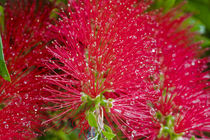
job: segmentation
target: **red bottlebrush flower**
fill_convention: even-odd
[[[45,38],[44,38],[47,27],[48,22],[50,21],[49,16],[52,9],[52,5],[47,4],[47,6],[42,2],[38,3],[38,2],[31,1],[17,0],[18,1],[8,0],[4,7],[5,11],[5,28],[1,30],[2,40],[3,42],[5,59],[9,72],[11,76],[11,82],[7,82],[2,78],[0,78],[0,100],[1,104],[0,113],[0,139],[28,139],[37,136],[39,130],[37,127],[41,125],[40,108],[42,103],[40,99],[41,95],[41,90],[43,86],[44,82],[40,80],[37,76],[44,72],[41,66],[40,59],[47,58],[47,53],[43,47],[46,42]]]
[[[192,34],[189,29],[182,29],[181,26],[182,22],[187,18],[185,17],[181,17],[178,19],[168,19],[168,17],[172,17],[176,14],[174,10],[163,17],[159,29],[164,32],[159,33],[158,46],[161,46],[159,50],[160,51],[159,56],[160,66],[159,73],[159,77],[153,78],[158,80],[155,82],[158,83],[159,97],[157,101],[153,102],[155,111],[156,111],[164,116],[160,119],[170,117],[174,119],[174,121],[171,127],[173,126],[170,136],[171,137],[172,133],[177,135],[177,137],[183,136],[190,138],[195,131],[200,130],[210,131],[209,124],[210,124],[209,113],[209,103],[208,105],[209,96],[207,92],[208,91],[207,87],[209,82],[207,82],[208,78],[208,72],[203,72],[206,68],[207,60],[198,58],[199,43],[195,43],[193,40],[195,34]],[[170,125],[162,121],[162,125],[166,125],[165,128]]]
[[[196,54],[199,44],[192,43],[193,35],[190,35],[189,29],[182,29],[182,23],[186,18],[185,16],[175,19],[176,10],[172,11],[165,15],[156,12],[145,12],[150,5],[150,1],[135,1],[131,0],[125,1],[104,1],[86,0],[75,2],[69,2],[67,10],[60,13],[60,19],[57,25],[51,25],[51,32],[48,36],[53,37],[54,41],[49,49],[53,56],[47,65],[54,74],[45,76],[50,85],[46,89],[52,95],[44,100],[51,101],[55,106],[49,107],[50,110],[63,112],[48,121],[70,118],[79,120],[78,126],[84,131],[91,127],[91,136],[93,137],[92,130],[99,133],[94,137],[106,137],[106,124],[109,124],[114,131],[117,126],[128,139],[139,138],[153,139],[158,138],[176,138],[189,135],[189,130],[201,130],[205,127],[208,131],[210,129],[206,127],[209,124],[207,98],[206,89],[206,80],[202,72],[205,62],[196,58]],[[91,116],[97,120],[96,125],[92,124],[90,120]],[[203,115],[194,115],[196,112]],[[191,116],[188,112],[192,112]]]
[[[51,109],[60,110],[64,110],[58,117],[69,111],[68,117],[72,116],[84,102],[90,98],[93,100],[100,96],[104,96],[104,98],[108,100],[110,98],[114,99],[125,95],[129,95],[139,89],[139,87],[146,88],[149,80],[143,80],[153,75],[155,66],[157,65],[156,59],[156,55],[153,51],[154,43],[152,38],[147,38],[145,30],[138,26],[140,24],[143,26],[147,25],[149,27],[155,26],[154,24],[150,25],[146,22],[147,13],[146,15],[140,15],[146,8],[147,4],[142,2],[140,3],[136,3],[132,2],[124,3],[128,9],[123,10],[125,5],[120,6],[120,3],[106,1],[98,2],[94,1],[92,2],[87,1],[83,2],[77,3],[73,2],[68,5],[75,5],[68,7],[67,14],[64,12],[60,14],[61,19],[56,26],[52,26],[52,32],[59,33],[54,42],[54,46],[49,49],[56,59],[48,64],[49,68],[57,74],[48,76],[44,77],[48,79],[50,84],[55,85],[48,89],[48,91],[53,92],[52,97],[47,99],[58,105]],[[127,18],[133,18],[136,16],[143,17],[129,21]],[[97,10],[102,10],[108,8],[110,12],[103,11],[99,12]],[[142,8],[133,8],[134,4],[138,7],[144,7]],[[56,73],[56,69],[62,70]],[[89,109],[80,111],[83,113]],[[141,43],[141,49],[138,48]],[[128,10],[133,10],[132,12]]]

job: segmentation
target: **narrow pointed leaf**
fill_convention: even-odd
[[[4,58],[3,50],[3,46],[1,36],[0,37],[0,74],[5,80],[10,81],[11,81],[11,79],[6,66]]]
[[[95,115],[91,112],[89,112],[88,117],[88,122],[91,127],[93,127],[97,128],[97,121]]]

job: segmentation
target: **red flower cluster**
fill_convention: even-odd
[[[40,100],[42,87],[45,81],[42,81],[36,76],[44,72],[40,67],[42,66],[40,59],[43,58],[47,59],[47,52],[43,48],[46,42],[44,37],[46,32],[46,28],[49,21],[49,15],[53,7],[45,2],[33,2],[33,0],[26,1],[22,0],[8,0],[4,7],[5,19],[5,29],[1,28],[1,33],[3,42],[5,59],[7,64],[8,69],[11,76],[11,82],[7,82],[2,78],[0,78],[0,106],[1,104],[0,113],[0,140],[15,139],[28,139],[37,136],[39,131],[37,127],[41,125],[41,118],[39,113],[42,102]]]
[[[167,14],[163,15],[156,11],[146,12],[150,4],[150,1],[119,0],[115,1],[80,0],[77,2],[69,2],[67,10],[60,13],[60,21],[55,25],[51,25],[51,30],[50,37],[53,37],[54,41],[48,49],[53,55],[53,59],[46,65],[55,73],[44,77],[49,82],[49,86],[46,90],[52,95],[44,100],[51,101],[55,106],[51,107],[52,110],[57,110],[63,112],[49,121],[59,119],[60,117],[80,120],[76,125],[83,131],[94,127],[95,132],[103,132],[102,136],[106,136],[105,129],[105,124],[111,125],[112,130],[117,131],[115,127],[118,127],[128,139],[139,138],[144,138],[149,139],[162,138],[171,139],[183,137],[191,137],[196,131],[201,130],[209,131],[209,112],[208,97],[206,88],[209,75],[204,72],[205,68],[206,60],[197,58],[197,51],[199,48],[199,44],[193,42],[194,37],[188,28],[183,28],[182,24],[186,17],[182,16],[175,18],[175,14],[180,14],[175,9]],[[93,113],[97,121],[97,126],[92,125],[88,118]]]
[[[14,1],[10,0],[5,4],[5,28],[1,30],[3,40],[5,59],[13,82],[9,83],[0,78],[0,139],[27,139],[37,136],[40,130],[42,116],[40,111],[44,101],[47,110],[60,112],[44,123],[53,121],[70,120],[74,121],[76,128],[80,128],[87,138],[103,138],[112,139],[117,133],[119,138],[122,135],[128,139],[173,139],[190,138],[195,135],[200,135],[200,131],[210,131],[208,86],[209,74],[205,72],[208,59],[199,59],[199,43],[194,42],[195,33],[191,33],[189,28],[183,27],[183,22],[187,17],[181,14],[177,8],[166,14],[156,11],[150,11],[151,0],[85,0],[69,1],[67,8],[58,14],[59,22],[52,24],[49,19],[53,6],[48,1],[18,0]],[[47,50],[43,48],[50,40]]]

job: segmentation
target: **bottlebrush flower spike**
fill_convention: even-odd
[[[149,28],[156,25],[149,25],[146,21],[146,15],[140,15],[147,8],[147,3],[141,2],[142,3],[128,2],[124,3],[125,5],[121,5],[117,2],[101,1],[102,2],[91,1],[93,2],[87,1],[84,2],[80,1],[79,3],[69,2],[69,5],[74,5],[73,7],[69,6],[67,16],[64,12],[60,14],[61,18],[57,25],[51,27],[52,32],[58,35],[53,43],[54,47],[50,47],[49,49],[56,59],[48,64],[48,67],[56,74],[47,76],[44,78],[48,79],[50,84],[55,85],[47,89],[48,91],[52,92],[52,98],[45,99],[57,104],[52,110],[65,110],[61,114],[56,116],[56,118],[64,114],[72,118],[78,110],[80,106],[86,103],[88,104],[87,109],[81,109],[80,113],[84,114],[93,108],[100,111],[99,112],[95,111],[94,113],[105,112],[102,108],[111,104],[111,100],[125,95],[129,95],[136,91],[139,87],[146,88],[149,80],[144,80],[154,74],[154,68],[157,64],[156,60],[156,54],[152,52],[154,45],[153,39],[148,37],[144,33],[146,29],[142,29],[146,24]],[[84,129],[88,127],[87,121],[82,119],[81,122],[85,124],[80,128]],[[98,11],[109,8],[109,12]],[[134,16],[144,16],[141,18],[135,19]],[[102,101],[107,101],[106,105],[102,105]],[[133,8],[134,4],[137,6],[143,8]],[[137,26],[142,22],[142,27]],[[58,72],[54,71],[57,69],[62,70]],[[127,9],[122,10],[126,5]],[[89,100],[94,103],[89,104]]]
[[[14,1],[12,0],[8,0],[4,6],[5,12],[5,28],[1,30],[2,38],[3,42],[5,59],[9,72],[11,75],[11,82],[7,82],[2,78],[0,78],[0,106],[1,104],[0,113],[0,138],[5,140],[10,139],[29,139],[38,135],[39,131],[38,127],[40,127],[41,123],[40,108],[43,102],[40,100],[42,87],[44,82],[40,80],[37,76],[44,72],[44,69],[39,68],[42,66],[39,59],[47,58],[47,53],[43,47],[46,42],[45,38],[44,38],[47,27],[48,22],[50,21],[49,16],[53,6],[50,4],[44,5],[45,1],[40,2],[19,0]]]
[[[83,0],[75,2],[69,2],[67,10],[60,13],[60,19],[57,25],[50,25],[51,31],[49,34],[50,38],[54,40],[52,44],[48,49],[54,57],[46,64],[53,74],[43,77],[50,83],[46,89],[51,95],[44,100],[53,102],[54,106],[47,108],[56,111],[63,112],[53,117],[50,121],[72,118],[78,120],[76,125],[85,133],[88,128],[90,137],[115,137],[107,127],[107,123],[116,133],[117,131],[114,127],[118,127],[128,139],[141,138],[151,139],[160,138],[176,138],[189,135],[189,130],[201,130],[205,127],[208,130],[209,119],[208,118],[209,112],[207,102],[208,98],[205,90],[206,82],[205,73],[201,73],[206,60],[198,60],[196,57],[196,50],[199,45],[191,43],[193,38],[188,29],[182,29],[182,23],[186,17],[175,18],[176,10],[172,11],[165,15],[156,12],[145,12],[151,3],[151,1],[135,1],[131,0],[123,1],[109,1]],[[194,109],[201,104],[205,106],[198,109]],[[192,125],[188,125],[190,116]],[[194,111],[191,115],[187,115],[190,111]],[[204,115],[194,115],[196,112]],[[185,66],[190,63],[190,68]],[[203,122],[198,120],[203,118]],[[198,103],[197,99],[202,101]]]

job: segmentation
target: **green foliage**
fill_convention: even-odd
[[[7,0],[0,0],[0,4],[4,4],[6,1]]]
[[[103,135],[109,140],[112,140],[115,136],[116,135],[111,132],[102,131]]]
[[[163,12],[168,12],[166,11],[170,10],[170,7],[171,9],[174,5],[176,1],[177,0],[155,0],[153,6],[153,8],[157,8],[157,9],[161,8],[165,11]]]
[[[109,139],[113,139],[116,135],[112,132],[112,130],[108,125],[104,124],[104,131],[102,131],[103,135],[109,140]]]
[[[204,24],[208,32],[210,32],[210,1],[208,0],[188,0],[188,4],[185,5],[186,8],[185,9],[186,13],[187,12],[193,13],[193,17],[194,17],[198,20]]]
[[[192,17],[188,19],[190,25],[193,25],[193,30],[198,32],[202,35],[200,36],[198,36],[197,39],[199,41],[203,41],[202,47],[206,47],[205,48],[210,46],[210,1],[208,0],[188,0],[188,2],[189,3],[185,4],[184,9],[186,13],[192,13]]]
[[[3,31],[4,27],[4,9],[1,5],[0,8],[0,29],[2,29]]]
[[[173,116],[169,115],[165,117],[159,112],[158,111],[156,115],[161,123],[162,120],[162,122],[161,126],[158,136],[158,138],[165,138],[170,137],[171,140],[177,140],[181,138],[182,138],[183,133],[176,133],[174,130],[174,125],[175,127],[174,120],[175,118]]]
[[[104,124],[104,127],[105,131],[110,132],[112,132],[112,130],[108,125]]]
[[[68,134],[62,129],[58,130],[52,129],[48,131],[47,131],[45,135],[38,138],[38,140],[82,140],[82,138],[79,138],[78,133],[79,135],[79,130],[75,130]]]
[[[96,116],[91,112],[89,112],[88,115],[87,119],[90,126],[93,127],[97,128],[98,127],[97,124]]]
[[[195,140],[195,137],[193,136],[189,139],[191,140]]]
[[[193,31],[199,32],[200,34],[204,34],[206,29],[205,24],[204,25],[201,21],[194,17],[191,17],[189,18],[185,21],[187,25],[193,25],[192,30]]]
[[[3,46],[1,38],[1,35],[0,37],[0,74],[5,80],[10,81],[11,81],[11,79],[8,71],[5,63],[3,51]]]
[[[58,3],[63,2],[64,4],[68,4],[68,0],[57,0],[56,2]]]

